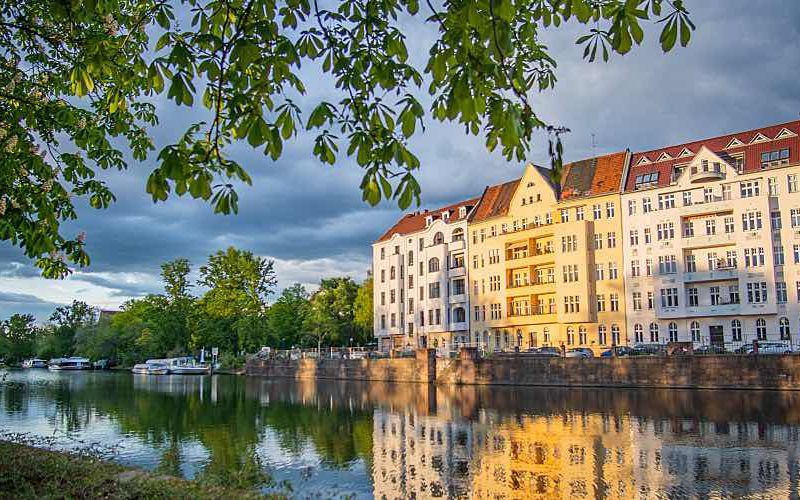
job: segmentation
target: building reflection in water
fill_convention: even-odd
[[[558,404],[551,391],[548,402],[536,409],[535,400],[528,400],[533,410],[499,406],[482,409],[480,404],[465,416],[458,404],[440,396],[434,399],[441,404],[420,412],[418,408],[375,409],[373,420],[373,482],[376,499],[447,497],[498,498],[685,498],[689,497],[796,496],[798,492],[798,467],[797,452],[799,428],[795,425],[735,419],[757,409],[742,407],[725,421],[711,421],[704,418],[688,418],[680,411],[658,415],[635,415],[636,405],[626,404],[619,392],[611,393],[622,413],[612,414],[595,407],[571,408]],[[706,393],[709,405],[726,394]],[[667,403],[676,396],[666,392],[660,403]],[[529,391],[530,396],[542,395],[541,391]]]

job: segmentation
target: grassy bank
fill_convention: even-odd
[[[169,499],[176,498],[218,499],[263,498],[257,492],[208,485],[167,476],[161,476],[94,458],[51,451],[0,440],[0,498],[112,498],[116,499],[141,498]]]

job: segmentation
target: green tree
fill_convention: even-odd
[[[74,353],[76,337],[80,329],[89,327],[95,323],[98,314],[97,310],[82,301],[75,300],[69,305],[57,307],[50,317],[50,326],[46,330],[37,347],[37,352],[40,357],[47,358],[69,356]]]
[[[684,0],[489,0],[449,2],[338,0],[319,5],[315,0],[129,0],[79,1],[32,0],[3,3],[0,19],[0,238],[18,246],[41,267],[45,276],[65,276],[69,263],[89,265],[84,236],[65,234],[62,222],[76,218],[75,201],[86,200],[92,208],[105,209],[115,198],[97,171],[127,169],[126,155],[141,163],[156,149],[148,132],[160,119],[153,99],[163,94],[177,106],[204,106],[197,121],[178,131],[158,153],[145,188],[156,202],[173,194],[209,200],[218,214],[238,211],[234,182],[252,183],[246,169],[228,155],[237,141],[244,141],[275,161],[302,127],[316,132],[311,153],[324,163],[334,164],[342,154],[353,157],[365,172],[360,186],[365,200],[374,205],[384,198],[395,198],[403,209],[419,198],[420,188],[415,178],[420,162],[408,146],[410,138],[425,128],[424,95],[430,95],[430,114],[434,120],[458,122],[468,135],[482,135],[488,150],[500,149],[505,157],[522,160],[530,148],[534,129],[546,129],[551,135],[550,150],[556,178],[561,167],[561,131],[536,113],[531,94],[554,87],[556,63],[541,40],[541,33],[578,22],[589,31],[577,40],[589,61],[625,53],[643,41],[645,24],[661,23],[660,45],[665,52],[688,44],[693,29]],[[307,87],[298,73],[301,65],[310,66],[315,79],[322,75],[336,86],[332,100],[321,100],[322,91],[299,102]],[[406,37],[426,25],[438,31],[426,57],[409,58]]]
[[[35,351],[37,337],[39,332],[35,324],[35,319],[33,315],[29,314],[13,314],[9,319],[0,323],[0,359],[4,359],[6,362],[17,363],[33,356]]]
[[[166,314],[162,315],[164,322],[162,326],[165,335],[170,338],[166,342],[169,346],[168,352],[175,354],[186,354],[190,334],[188,321],[197,300],[189,293],[192,286],[189,277],[192,268],[186,258],[181,258],[162,264],[162,274],[166,295]]]
[[[349,277],[337,277],[321,280],[320,288],[311,296],[309,311],[305,320],[305,326],[308,335],[315,340],[318,347],[324,344],[329,345],[348,344],[350,338],[354,338],[356,331],[354,321],[354,305],[359,286]]]
[[[309,308],[309,294],[301,284],[297,283],[284,289],[280,296],[270,308],[267,314],[268,320],[269,344],[276,347],[285,348],[302,344],[303,329]]]
[[[354,305],[354,323],[358,330],[358,334],[359,342],[364,343],[373,340],[374,335],[373,324],[373,279],[370,275],[359,288]]]

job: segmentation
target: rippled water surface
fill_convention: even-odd
[[[416,498],[445,497],[502,498],[778,498],[797,497],[800,479],[800,394],[771,392],[543,389],[496,387],[453,387],[272,380],[226,376],[150,376],[102,372],[56,373],[43,370],[9,371],[0,385],[0,432],[23,432],[48,439],[58,448],[76,449],[100,443],[118,462],[186,477],[234,478],[240,483],[260,476],[242,472],[264,467],[276,481],[289,480],[296,496]]]

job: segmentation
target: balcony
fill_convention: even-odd
[[[672,308],[665,311],[660,309],[657,315],[659,319],[668,319],[687,318],[711,316],[729,316],[742,314],[742,303],[720,303],[715,305],[709,305],[687,306],[684,308]]]
[[[707,165],[700,167],[695,166],[690,169],[690,182],[695,183],[700,183],[710,181],[720,180],[725,178],[725,173],[720,164],[716,163],[712,165]]]
[[[506,259],[507,267],[509,268],[514,267],[515,268],[533,265],[539,265],[547,263],[551,263],[555,261],[555,252],[551,250],[549,251],[544,251],[527,255],[515,257],[511,254],[507,252]]]
[[[458,239],[460,240],[455,240],[450,242],[448,245],[448,250],[451,251],[455,251],[464,250],[465,246],[465,243],[463,239]]]
[[[684,275],[684,282],[702,282],[719,281],[734,280],[738,279],[738,272],[736,268],[731,266],[728,266],[724,268],[721,266],[714,270],[686,273]]]
[[[448,272],[448,276],[453,278],[460,277],[464,276],[466,274],[466,270],[465,266],[461,265],[463,266],[449,268]]]
[[[468,325],[466,321],[462,322],[452,322],[449,326],[449,330],[452,331],[464,331],[468,330]]]
[[[466,292],[464,291],[460,291],[460,293],[456,292],[450,295],[448,299],[448,300],[450,304],[465,303],[467,300]]]
[[[515,326],[531,324],[542,324],[555,323],[557,320],[557,315],[554,310],[551,314],[550,312],[540,313],[532,309],[529,314],[522,314],[516,315],[512,313],[508,315],[505,322],[507,326]]]
[[[726,246],[731,246],[736,244],[736,239],[734,233],[723,233],[725,234],[705,235],[699,235],[682,238],[681,243],[682,247],[687,249],[696,248],[708,248]]]
[[[533,295],[550,294],[555,292],[555,279],[549,280],[522,282],[518,284],[512,283],[507,286],[507,290],[513,290],[514,295]]]

